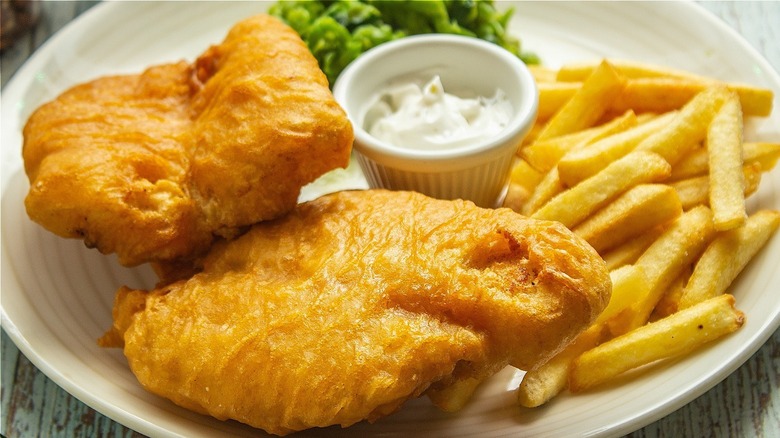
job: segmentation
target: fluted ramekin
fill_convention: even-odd
[[[524,63],[514,55],[497,45],[473,37],[439,34],[427,34],[407,37],[380,45],[361,55],[344,70],[334,85],[333,93],[337,101],[345,110],[352,123],[355,134],[354,152],[370,186],[395,190],[413,190],[439,199],[467,199],[482,207],[495,207],[501,204],[505,195],[514,156],[521,142],[531,129],[536,117],[538,105],[538,93],[534,79]],[[438,150],[424,150],[395,145],[379,140],[368,133],[365,124],[365,115],[378,94],[395,80],[403,76],[440,76],[445,90],[469,89],[478,95],[487,97],[495,95],[498,88],[504,91],[513,111],[508,123],[500,132],[465,145]]]

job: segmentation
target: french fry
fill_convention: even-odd
[[[765,244],[780,225],[780,212],[767,210],[760,210],[749,217],[744,226],[720,233],[706,249],[696,264],[694,270],[679,299],[679,308],[686,308],[705,300],[723,294],[748,263]]]
[[[727,89],[723,87],[710,87],[698,94],[682,107],[676,116],[670,122],[655,133],[647,137],[637,146],[635,150],[645,150],[657,153],[663,157],[673,166],[682,157],[694,149],[706,136],[708,126],[718,110],[725,100],[728,93]]]
[[[509,208],[517,212],[521,212],[523,207],[530,196],[530,192],[522,186],[511,181],[507,188],[507,192],[503,202],[503,207]]]
[[[645,324],[648,320],[651,313],[669,286],[680,273],[684,266],[692,264],[699,256],[712,239],[715,233],[712,223],[712,214],[708,207],[698,206],[677,218],[666,230],[639,258],[635,264],[643,269],[648,280],[649,293],[643,297],[639,297],[632,306],[630,312],[626,313],[622,324],[615,325],[615,335],[629,331]]]
[[[521,213],[527,216],[531,216],[538,210],[545,205],[552,199],[565,190],[559,177],[557,168],[553,168],[544,175],[542,179],[536,187],[523,207]]]
[[[582,83],[578,82],[537,82],[537,88],[539,93],[539,97],[537,113],[537,120],[542,122],[547,121],[557,113],[575,94],[582,86]]]
[[[540,406],[565,389],[567,385],[570,365],[579,355],[597,345],[601,337],[601,327],[594,325],[582,333],[571,343],[567,347],[545,363],[537,368],[526,373],[516,392],[518,401],[521,406],[531,408]]]
[[[692,273],[693,269],[691,265],[685,265],[680,273],[670,285],[659,301],[656,305],[648,321],[654,321],[670,315],[678,311],[679,309],[679,301],[685,286]]]
[[[750,116],[765,117],[769,116],[772,112],[774,95],[771,89],[759,88],[744,84],[728,83],[728,88],[738,94],[743,113]]]
[[[688,210],[697,205],[709,205],[709,176],[702,176],[669,183],[677,192],[684,210]],[[743,172],[745,184],[744,189],[744,197],[747,198],[757,190],[761,179],[761,166],[759,162],[754,162],[743,167]]]
[[[533,143],[544,128],[545,123],[541,122],[538,117],[534,124],[531,128],[529,132],[523,140],[520,148],[524,147]]]
[[[713,212],[714,229],[721,231],[735,228],[743,224],[747,216],[746,211],[744,194],[745,190],[745,180],[742,168],[743,164],[742,149],[743,128],[742,112],[737,95],[732,92],[728,96],[708,127],[706,140],[709,159],[709,205]]]
[[[518,151],[518,156],[522,157],[524,149],[528,148],[536,143],[541,144],[553,144],[562,143],[564,148],[569,149],[575,145],[589,138],[597,132],[599,128],[596,126],[593,127],[551,138],[547,140],[542,140],[537,143],[535,139],[523,145]]]
[[[758,142],[745,142],[743,145],[743,160],[748,163],[758,162],[761,166],[762,172],[768,172],[774,168],[780,158],[780,143]]]
[[[768,116],[772,111],[773,92],[769,89],[754,87],[742,84],[732,84],[723,82],[690,80],[686,79],[657,77],[655,78],[640,78],[627,80],[623,92],[615,100],[611,109],[618,112],[622,112],[631,109],[638,113],[649,112],[660,113],[680,108],[696,95],[709,87],[716,85],[721,85],[737,94],[743,106],[746,115],[759,116]]]
[[[484,380],[476,378],[468,378],[466,379],[458,380],[442,389],[435,389],[429,388],[426,393],[433,404],[445,412],[456,412],[461,410],[468,402],[472,397],[477,388]]]
[[[537,186],[544,176],[544,174],[538,171],[528,164],[525,160],[519,159],[513,165],[510,176],[510,180],[511,182],[519,185],[530,192]]]
[[[643,267],[635,265],[626,265],[610,272],[610,276],[613,286],[612,294],[608,305],[602,313],[598,317],[594,325],[601,325],[617,315],[630,308],[637,298],[645,296],[650,292],[648,280]]]
[[[707,84],[702,82],[666,77],[653,77],[651,78],[636,78],[627,80],[623,92],[615,99],[612,110],[617,111],[621,108],[631,108],[638,113],[649,112],[661,113],[679,109],[683,107],[695,96],[706,88]]]
[[[705,344],[735,331],[744,324],[744,313],[734,308],[735,299],[730,295],[721,295],[610,340],[582,354],[572,364],[569,377],[569,389],[573,392],[579,392],[607,382],[628,371],[654,362],[688,353]]]
[[[547,123],[535,141],[540,141],[573,132],[593,126],[598,121],[622,90],[624,79],[608,62],[604,61],[592,72],[575,93],[555,114]]]
[[[709,189],[709,176],[701,176],[671,183],[669,184],[678,194],[683,209],[687,211],[696,206],[703,205],[708,205]]]
[[[536,169],[542,172],[546,172],[553,168],[568,151],[575,150],[599,140],[630,128],[637,125],[637,117],[631,110],[624,114],[598,126],[571,134],[542,141],[538,141],[520,150],[520,156]]]
[[[709,157],[707,149],[702,143],[685,155],[673,166],[672,173],[667,181],[672,182],[707,175],[709,171]]]
[[[747,84],[723,81],[677,69],[629,60],[610,59],[608,60],[627,80],[624,90],[614,103],[616,111],[621,112],[631,108],[638,113],[648,111],[660,113],[679,108],[704,89],[715,84],[721,84],[738,93],[745,115],[764,117],[770,115],[773,105],[773,93],[771,89],[757,87]],[[557,71],[556,80],[562,82],[580,82],[591,73],[597,64],[592,62],[564,65]]]
[[[588,216],[622,193],[639,184],[653,182],[668,177],[671,171],[669,164],[659,155],[647,152],[632,152],[624,157],[611,163],[600,172],[575,186],[558,194],[543,206],[531,215],[536,219],[555,220],[570,228],[574,227]]]
[[[670,221],[682,214],[682,208],[678,195],[672,187],[662,184],[640,184],[629,190],[603,208],[592,215],[571,230],[588,242],[600,254],[616,246],[657,226]]]
[[[709,81],[706,77],[696,75],[686,71],[637,61],[621,59],[611,59],[608,61],[625,76],[629,78],[663,77],[694,80]],[[580,81],[587,77],[597,65],[595,62],[581,62],[577,63],[571,63],[563,66],[558,69],[555,79],[558,81]]]
[[[524,205],[526,205],[535,189],[543,178],[544,174],[531,167],[524,159],[517,159],[513,165],[510,175],[510,180],[503,206],[518,212],[522,212]]]
[[[672,112],[660,116],[619,133],[599,140],[587,146],[573,150],[564,155],[557,164],[561,180],[568,186],[572,186],[600,171],[611,162],[624,156],[636,148],[640,142],[669,123],[675,116],[676,112]]]
[[[757,162],[761,165],[761,171],[765,172],[769,171],[775,167],[780,156],[780,143],[758,142],[744,142],[742,149],[743,160],[745,164],[749,164]],[[709,156],[706,148],[702,147],[691,152],[678,162],[673,168],[669,181],[677,181],[685,179],[704,175],[709,172]]]
[[[607,267],[610,271],[617,269],[625,265],[633,264],[641,255],[664,231],[664,227],[660,226],[653,229],[644,234],[625,243],[602,254],[602,258],[605,260]]]
[[[529,64],[527,67],[537,83],[548,83],[557,81],[558,69],[553,68],[546,66],[538,64]]]

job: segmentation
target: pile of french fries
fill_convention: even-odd
[[[745,318],[727,288],[779,227],[780,213],[769,209],[748,213],[745,199],[757,190],[762,174],[772,169],[780,156],[780,143],[750,142],[742,138],[745,117],[767,117],[772,111],[773,91],[742,84],[726,82],[656,66],[620,60],[603,60],[588,64],[568,65],[555,70],[537,66],[533,71],[541,92],[537,125],[519,151],[505,205],[533,218],[559,221],[590,243],[601,254],[610,270],[614,289],[608,307],[593,325],[548,362],[526,373],[517,391],[519,404],[528,407],[540,406],[564,390],[577,393],[609,381],[629,371],[691,351],[742,327]]]

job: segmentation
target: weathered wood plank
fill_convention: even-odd
[[[2,331],[2,365],[2,423],[0,431],[6,438],[49,437],[102,437],[135,438],[142,436],[90,408],[69,394],[41,373],[24,355],[20,354],[4,331]]]

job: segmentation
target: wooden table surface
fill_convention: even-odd
[[[702,436],[725,437],[780,437],[780,330],[778,330],[759,351],[725,380],[695,400],[671,414],[629,435],[633,437],[697,437]],[[98,413],[64,391],[33,366],[2,331],[2,407],[0,411],[0,433],[6,437],[131,437],[139,434]],[[776,70],[780,71],[780,1],[752,2],[707,2],[700,4],[739,32],[745,39],[767,58]],[[0,73],[3,87],[13,74],[41,43],[69,21],[96,3],[92,1],[42,2],[40,20],[36,27],[21,40],[1,55]]]

